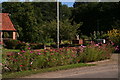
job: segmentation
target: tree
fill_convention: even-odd
[[[16,24],[15,27],[16,28],[17,28],[19,35],[20,33],[20,38],[19,39],[26,42],[35,42],[35,38],[37,37],[36,34],[37,36],[36,32],[36,28],[37,24],[36,19],[34,15],[34,7],[30,4],[32,3],[19,3],[21,2],[17,3],[13,2],[12,4],[10,3],[3,3],[3,6],[5,10],[4,12],[8,12],[12,15],[10,16],[14,24]]]
[[[56,3],[48,3],[50,2],[44,3],[34,3],[36,2],[32,3],[28,2],[24,3],[19,2],[15,3],[16,2],[8,3],[10,2],[6,2],[2,3],[4,9],[3,12],[8,13],[9,13],[12,15],[10,16],[13,23],[14,23],[15,27],[16,28],[18,32],[20,37],[18,39],[22,41],[29,42],[40,42],[41,40],[40,38],[44,36],[39,35],[42,34],[43,30],[42,32],[42,26],[48,22],[52,20],[56,19]],[[41,39],[45,40],[43,38]]]
[[[119,16],[118,14],[120,13],[118,8],[120,7],[120,2],[118,3],[108,3],[110,2],[106,3],[102,2],[103,3],[93,2],[95,3],[91,2],[92,3],[86,2],[75,2],[74,4],[74,8],[72,12],[72,15],[73,21],[77,22],[75,23],[83,22],[83,25],[79,28],[84,35],[86,35],[90,36],[90,33],[94,34],[92,33],[95,31],[102,31],[107,32],[107,31],[112,29],[114,27],[111,27],[116,25],[117,23],[118,26],[118,23],[115,22],[118,21],[119,21]]]
[[[59,12],[60,16],[60,21],[63,21],[71,18],[72,12],[72,8],[70,8],[66,5],[62,5],[60,2],[60,14]]]
[[[64,20],[63,23],[61,20],[60,25],[60,35],[59,33],[60,37],[60,40],[70,40],[74,39],[77,33],[77,31],[78,27],[82,24],[77,24],[71,25],[71,24],[68,20]],[[53,39],[55,43],[56,41],[57,43],[57,22],[55,20],[51,21],[51,22],[46,24],[45,26],[44,24],[42,29],[44,30],[41,30],[45,33],[41,34],[45,36],[43,37],[46,37],[48,39]]]

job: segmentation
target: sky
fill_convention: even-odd
[[[67,5],[69,7],[73,7],[74,2],[62,2],[62,4]]]

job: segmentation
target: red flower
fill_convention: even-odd
[[[79,62],[80,62],[80,60],[76,60]]]
[[[23,65],[20,65],[20,67],[23,67]]]

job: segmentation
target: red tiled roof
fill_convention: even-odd
[[[16,31],[16,28],[15,30],[14,26],[11,21],[9,15],[8,17],[8,13],[0,13],[0,30],[11,31]]]

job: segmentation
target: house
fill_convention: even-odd
[[[16,39],[17,38],[16,35],[17,30],[15,29],[13,23],[12,25],[12,21],[11,21],[8,13],[0,13],[0,36],[1,42],[5,40],[12,39]]]

